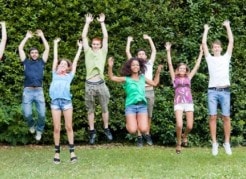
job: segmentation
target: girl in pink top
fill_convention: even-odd
[[[167,57],[169,70],[171,77],[174,89],[175,89],[174,106],[175,115],[176,119],[176,132],[177,138],[176,153],[179,154],[181,153],[181,145],[185,147],[189,146],[188,145],[188,141],[187,137],[193,126],[193,110],[194,112],[191,90],[191,80],[199,68],[203,53],[202,46],[200,46],[200,51],[199,56],[195,65],[191,72],[190,72],[188,67],[185,63],[180,63],[177,67],[175,71],[174,70],[171,59],[171,43],[167,42],[165,46],[167,51]],[[187,113],[186,114],[187,125],[185,130],[183,134],[182,135],[183,121],[183,112]]]

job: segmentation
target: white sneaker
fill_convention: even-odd
[[[223,146],[227,155],[232,155],[232,153],[231,148],[229,143],[224,143]]]
[[[218,143],[213,143],[212,146],[212,155],[215,156],[218,154],[218,147],[219,147]]]
[[[42,136],[42,132],[38,131],[36,133],[35,139],[38,141],[40,141]]]
[[[35,127],[33,126],[29,128],[30,133],[34,134],[35,132]]]

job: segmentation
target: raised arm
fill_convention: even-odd
[[[89,26],[92,21],[93,21],[93,17],[92,14],[86,14],[85,17],[86,20],[84,21],[86,21],[82,32],[82,37],[83,45],[85,52],[89,47],[89,45],[87,37]]]
[[[195,65],[191,71],[188,76],[191,80],[192,79],[194,75],[195,75],[200,65],[203,54],[203,48],[201,44],[200,46],[200,52],[197,60]]]
[[[7,38],[6,26],[4,21],[3,21],[1,22],[0,22],[2,30],[2,37],[0,45],[0,60],[1,60],[4,53],[5,48],[6,44]]]
[[[105,23],[105,14],[101,13],[97,19],[100,23],[101,25],[103,36],[102,47],[103,49],[108,50],[108,34]]]
[[[233,35],[230,25],[230,21],[229,20],[225,20],[223,23],[223,26],[225,26],[227,31],[228,40],[229,40],[227,48],[227,52],[230,56],[232,53],[234,41]]]
[[[78,40],[77,42],[78,48],[76,55],[73,61],[72,68],[72,73],[76,74],[74,73],[76,73],[77,63],[79,59],[82,49],[83,45],[83,42]]]
[[[133,37],[132,36],[128,36],[127,40],[126,51],[127,59],[130,60],[128,59],[132,58],[132,56],[130,51],[130,47],[132,40],[133,42]]]
[[[114,81],[115,82],[124,82],[125,81],[125,77],[120,77],[114,76],[113,71],[114,60],[113,57],[109,57],[108,62],[108,73],[110,80]]]
[[[171,53],[171,43],[170,42],[166,42],[165,46],[167,51],[167,59],[169,70],[170,76],[171,74],[172,83],[174,81],[175,77],[175,72],[172,64]]]
[[[163,65],[158,65],[158,69],[156,71],[155,76],[153,81],[146,78],[145,79],[147,84],[153,86],[157,86],[159,84],[160,78],[160,73],[163,67]]]
[[[207,44],[207,39],[208,31],[210,28],[208,24],[205,24],[204,27],[204,31],[202,41],[202,45],[204,52],[205,57],[207,57],[209,54],[209,50]]]
[[[42,56],[43,61],[46,63],[48,58],[50,47],[49,49],[49,45],[42,31],[43,30],[38,29],[36,32],[36,35],[40,37],[41,38],[44,45],[45,49]]]
[[[151,48],[151,55],[149,60],[151,60],[154,64],[154,62],[156,58],[156,48],[151,37],[145,34],[143,36],[144,39],[148,40]]]
[[[52,68],[52,71],[55,72],[58,64],[58,43],[59,43],[61,39],[60,38],[56,38],[53,42],[54,42],[54,53],[53,51],[54,55]]]
[[[24,51],[24,47],[26,43],[29,38],[33,37],[33,35],[31,31],[27,31],[27,33],[23,40],[21,42],[18,48],[20,59],[22,62],[26,59],[26,55]]]

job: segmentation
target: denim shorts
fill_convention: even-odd
[[[65,110],[73,108],[72,103],[72,101],[70,100],[58,98],[59,99],[55,99],[51,101],[51,109],[64,111]]]
[[[208,105],[209,115],[217,115],[217,111],[218,105],[219,103],[221,110],[223,116],[230,116],[230,93],[229,89],[227,90],[220,90],[208,89]]]
[[[191,111],[192,113],[194,110],[194,104],[192,103],[188,104],[190,103],[179,103],[181,104],[176,104],[174,107],[174,111],[179,110],[187,112]]]
[[[138,104],[136,105],[130,105],[125,108],[125,115],[131,114],[146,113],[147,113],[147,105],[145,104]]]

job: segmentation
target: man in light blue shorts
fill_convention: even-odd
[[[225,139],[223,144],[226,154],[231,155],[232,153],[230,145],[230,134],[231,130],[230,111],[230,82],[229,71],[230,61],[232,54],[234,40],[230,25],[230,22],[227,20],[222,23],[226,28],[229,42],[228,44],[226,53],[223,55],[221,55],[222,50],[221,43],[218,39],[212,43],[212,47],[213,57],[209,52],[207,44],[207,35],[210,28],[206,23],[204,26],[204,32],[202,42],[203,47],[205,56],[209,71],[209,75],[208,98],[208,106],[210,118],[209,124],[210,126],[210,130],[212,141],[212,155],[216,156],[218,153],[218,147],[219,145],[216,138],[217,116],[217,111],[218,103],[221,107],[222,117],[224,124],[224,133]]]

